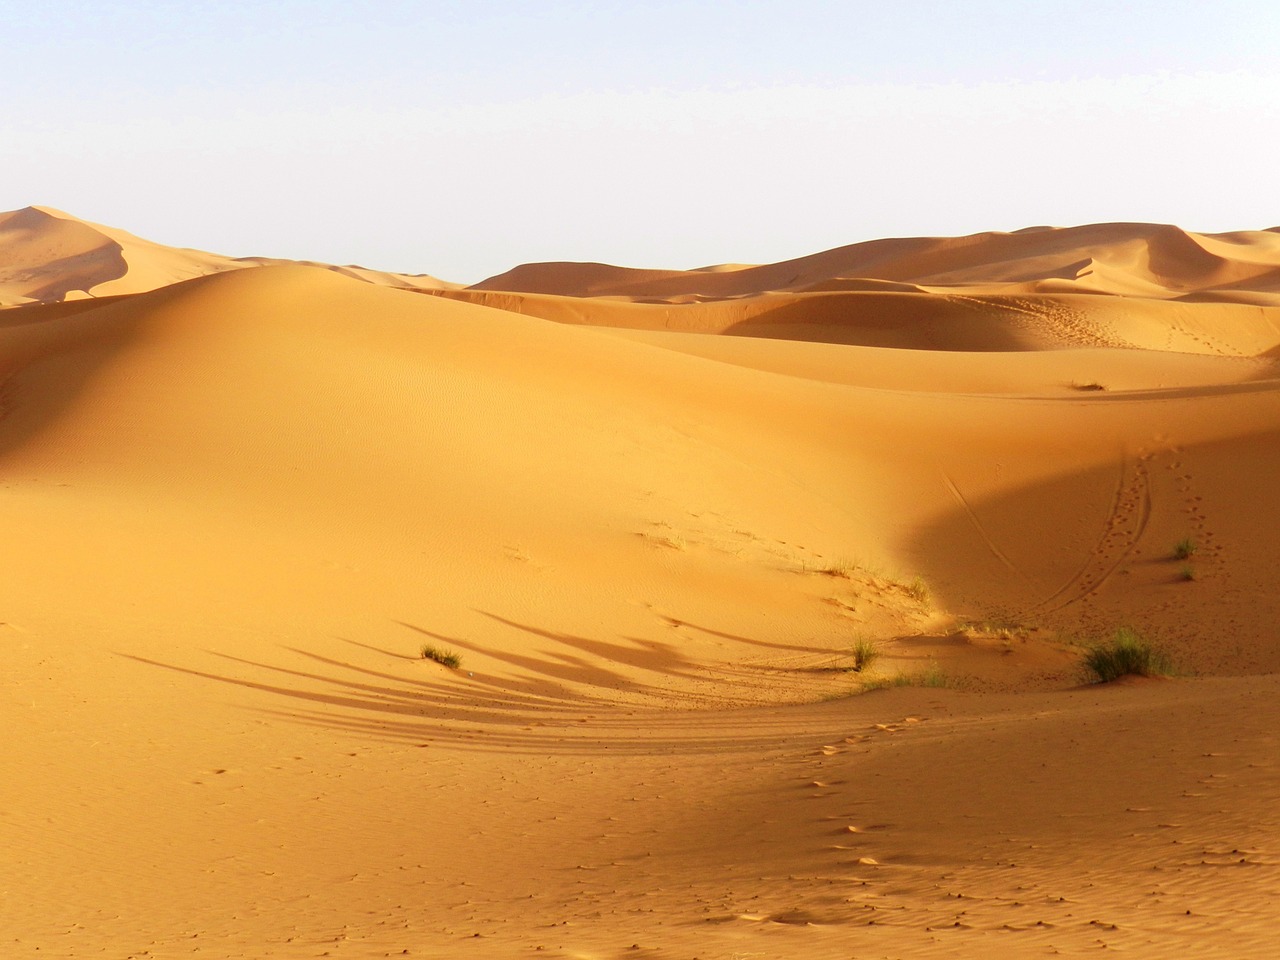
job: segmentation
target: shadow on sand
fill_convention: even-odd
[[[345,638],[343,642],[386,661],[384,670],[290,646],[279,648],[293,662],[289,666],[208,651],[223,667],[205,669],[121,653],[134,662],[261,693],[286,704],[261,709],[267,715],[362,737],[427,746],[465,746],[468,750],[585,754],[606,748],[612,753],[650,754],[657,751],[686,754],[777,749],[779,720],[793,712],[784,707],[743,707],[743,685],[762,688],[779,670],[726,663],[713,669],[685,658],[673,644],[628,638],[616,643],[547,630],[480,611],[494,621],[552,645],[534,652],[495,651],[466,640],[397,621],[403,628],[464,653],[464,667],[453,671],[405,653]],[[513,668],[517,676],[491,676],[465,669],[465,653],[482,654]],[[790,724],[809,730],[814,718],[792,717]],[[777,646],[734,637],[740,642],[765,647]],[[405,675],[421,666],[422,678]],[[629,668],[628,672],[610,668],[611,663]],[[673,692],[672,680],[680,681],[678,694]],[[635,679],[648,674],[653,683]]]

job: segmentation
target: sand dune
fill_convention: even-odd
[[[661,298],[691,296],[719,299],[786,291],[798,292],[838,280],[867,279],[928,286],[1009,286],[1029,293],[1048,282],[1057,293],[1065,282],[1081,292],[1173,296],[1190,292],[1222,291],[1222,299],[1231,300],[1230,289],[1257,281],[1273,284],[1280,261],[1280,235],[1266,230],[1212,235],[1190,233],[1173,226],[1135,223],[1116,223],[1004,233],[985,233],[964,237],[879,240],[856,244],[785,262],[725,271],[633,271],[601,264],[529,264],[476,284],[474,289],[580,296],[615,296]]]
[[[1276,233],[1206,235],[1124,225],[858,245],[789,264],[660,271],[532,265],[467,291],[320,265],[146,257],[128,236],[32,209],[0,220],[7,309],[0,313],[0,510],[10,546],[0,557],[7,729],[0,838],[9,854],[0,916],[7,956],[474,957],[1027,957],[1118,949],[1135,956],[1265,957],[1280,923],[1277,596],[1272,588],[1280,456],[1279,324],[1268,288],[1280,263]],[[1085,685],[1080,644],[1125,624],[1161,641],[1181,676]],[[855,640],[876,640],[881,657],[862,674],[849,671]],[[1107,279],[1102,293],[1068,268],[1088,258]],[[461,654],[458,670],[422,658],[424,644]]]
[[[872,241],[783,263],[721,271],[633,271],[600,264],[528,264],[465,289],[441,291],[450,297],[558,321],[644,330],[668,330],[923,350],[1000,351],[1106,347],[1254,357],[1280,345],[1280,235],[1266,231],[1205,235],[1150,224],[1107,224],[954,238]]]
[[[121,230],[81,220],[51,208],[34,206],[0,215],[0,307],[32,302],[48,302],[146,292],[195,277],[231,270],[290,262],[256,257],[235,259],[197,250],[173,248],[142,239]],[[415,276],[389,273],[358,267],[315,264],[374,284],[408,288],[437,289],[451,285],[425,275]]]
[[[0,305],[142,292],[189,278],[243,266],[232,259],[192,250],[178,250],[146,241],[119,230],[79,220],[47,207],[28,207],[18,211],[0,215]]]

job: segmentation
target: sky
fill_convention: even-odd
[[[1111,2],[716,0],[673,2],[433,0],[94,2],[0,0],[0,211],[44,204],[160,242],[232,255],[312,259],[475,282],[526,261],[591,260],[635,266],[688,268],[723,262],[771,262],[863,240],[1108,221],[1155,221],[1211,232],[1280,226],[1280,3],[1270,0]]]

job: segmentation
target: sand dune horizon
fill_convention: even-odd
[[[1280,927],[1280,754],[1276,749],[1280,602],[1273,588],[1280,466],[1280,232],[1204,234],[1150,224],[1109,224],[855,244],[782,263],[665,271],[586,264],[526,264],[467,288],[431,277],[167,248],[45,207],[0,214],[0,506],[10,545],[0,562],[8,744],[0,794],[8,866],[0,923],[12,956],[280,957],[1032,957],[1115,949],[1145,957],[1267,957]],[[1083,657],[1122,626],[1144,635],[1170,658],[1173,674],[1093,684]]]
[[[231,257],[194,250],[164,247],[118,229],[86,221],[48,206],[32,206],[0,215],[0,304],[141,292],[195,276],[255,266],[300,263],[319,266],[380,284],[433,290],[446,289],[678,302],[743,298],[767,293],[928,292],[928,288],[996,287],[1002,294],[1104,294],[1180,300],[1254,303],[1258,294],[1280,293],[1280,227],[1211,234],[1190,232],[1169,224],[1121,222],[1064,227],[1035,226],[1008,233],[988,232],[965,236],[879,239],[861,242],[773,264],[722,264],[688,270],[637,269],[601,263],[555,262],[523,264],[466,287],[430,276],[387,273],[363,267],[261,257]]]

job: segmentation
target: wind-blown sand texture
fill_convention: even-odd
[[[1280,933],[1280,602],[1275,587],[1280,505],[1280,235],[1269,231],[1208,236],[1135,223],[861,244],[783,264],[656,272],[577,263],[528,265],[467,289],[424,278],[172,250],[38,207],[0,216],[0,437],[4,765],[0,783],[3,957],[414,957],[757,958],[1126,956],[1268,958]],[[1180,676],[1088,685],[1080,645],[1123,624],[1161,642]],[[877,640],[881,656],[863,674],[848,671],[856,639]],[[424,644],[461,655],[458,670],[422,658]]]

